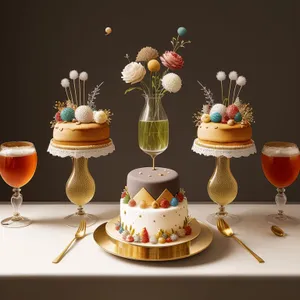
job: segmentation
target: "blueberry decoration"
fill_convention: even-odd
[[[234,117],[234,121],[237,122],[237,123],[242,121],[242,116],[240,112],[238,112]]]
[[[178,206],[178,202],[177,198],[173,197],[175,198],[172,198],[170,202],[171,206],[174,206],[172,207]]]
[[[211,121],[215,123],[220,123],[222,120],[222,115],[220,113],[216,112],[214,114],[213,112],[210,116]]]

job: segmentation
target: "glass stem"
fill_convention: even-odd
[[[156,156],[154,155],[150,156],[152,157],[152,169],[155,170],[156,170],[155,165],[155,160]]]
[[[13,214],[12,221],[20,221],[22,218],[19,212],[19,209],[22,204],[23,200],[23,198],[21,192],[20,194],[21,190],[20,188],[14,188],[13,190],[13,194],[11,198],[11,202],[13,209]]]
[[[275,198],[275,200],[278,210],[278,214],[281,218],[284,214],[284,208],[287,201],[287,198],[285,194],[285,189],[283,188],[277,188],[277,192],[278,192]]]

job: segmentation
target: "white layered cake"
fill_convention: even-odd
[[[132,170],[127,177],[127,184],[121,196],[120,211],[120,222],[116,223],[116,228],[122,236],[122,238],[128,242],[135,242],[150,243],[154,244],[159,243],[173,242],[186,235],[190,235],[192,230],[189,224],[191,220],[188,215],[188,203],[183,189],[180,188],[179,174],[173,170],[159,167],[154,170],[148,167]]]

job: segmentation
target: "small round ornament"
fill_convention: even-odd
[[[166,240],[167,244],[168,243],[172,242],[171,236],[170,238],[169,236]]]
[[[143,201],[141,201],[139,206],[141,207],[139,208],[145,209],[147,206],[146,202],[142,200]]]
[[[100,111],[93,112],[93,118],[96,123],[100,124],[104,124],[107,120],[108,119],[107,114],[102,110],[98,110]]]
[[[234,121],[237,122],[237,123],[242,121],[242,116],[240,112],[238,112],[234,117]]]
[[[124,230],[122,233],[122,237],[125,241],[126,239],[126,237],[130,234],[128,230]]]
[[[232,104],[228,106],[226,110],[226,113],[230,119],[233,119],[235,116],[239,111],[238,107],[236,105]]]
[[[215,112],[211,114],[210,117],[212,122],[215,123],[220,123],[222,120],[222,115],[220,113],[216,112]]]
[[[106,27],[105,30],[106,35],[108,35],[112,33],[112,28],[110,27]]]
[[[72,108],[68,107],[65,108],[61,111],[60,116],[63,121],[70,122],[73,120],[74,116],[75,116],[74,111]]]
[[[184,237],[186,233],[185,229],[182,228],[177,230],[177,235],[180,237]]]
[[[134,237],[132,235],[128,235],[126,238],[126,241],[129,242],[134,242]]]
[[[179,201],[178,200],[178,199],[174,197],[174,198],[171,199],[170,204],[170,205],[174,207],[178,206]]]
[[[174,233],[169,237],[173,240],[171,241],[177,241],[178,239],[178,235]]]
[[[78,121],[82,123],[88,123],[93,122],[93,112],[91,108],[87,105],[82,105],[78,107],[77,108],[75,112],[75,117],[77,120]]]
[[[139,234],[135,234],[134,237],[134,242],[139,243],[141,242],[141,238]]]
[[[61,112],[59,111],[58,112],[57,111],[55,115],[55,119],[57,122],[61,122],[62,120],[61,116]]]
[[[209,114],[203,114],[201,117],[201,121],[205,123],[209,123],[211,121],[210,116]]]
[[[149,61],[147,65],[148,68],[150,72],[158,72],[160,69],[160,63],[155,59],[153,59]]]
[[[184,200],[184,194],[182,192],[178,192],[176,196],[176,197],[180,203],[181,202]]]
[[[187,33],[187,29],[184,27],[179,27],[177,30],[178,35],[182,37],[183,36]]]
[[[233,119],[229,119],[227,123],[230,127],[231,126],[235,125],[235,121]]]
[[[123,203],[126,204],[128,204],[130,200],[130,197],[127,193],[124,198],[121,199],[123,199]]]
[[[164,237],[160,237],[158,240],[158,243],[163,244],[167,241],[166,240]]]
[[[136,201],[133,199],[131,199],[128,203],[129,206],[131,207],[135,207],[136,205]]]
[[[185,232],[185,235],[190,235],[192,231],[192,228],[189,226],[185,226],[184,228]]]
[[[160,203],[160,207],[164,208],[168,208],[170,205],[169,201],[167,200],[162,200]]]
[[[153,203],[152,201],[152,208],[156,209],[160,207],[159,206],[158,202],[154,201]]]
[[[226,113],[222,118],[221,123],[226,124],[229,119],[229,118]]]
[[[212,116],[212,114],[217,112],[218,113],[222,116],[223,116],[227,113],[226,112],[227,107],[224,105],[219,103],[214,105],[213,105],[210,111],[210,116]]]
[[[153,244],[157,244],[158,242],[158,240],[156,236],[154,235],[150,237],[150,243]]]

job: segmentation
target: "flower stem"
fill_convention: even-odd
[[[235,84],[234,90],[233,93],[233,97],[232,102],[233,104],[235,100],[235,96],[236,88],[237,84]]]
[[[223,89],[223,85],[222,81],[220,81],[221,85],[221,100],[224,105]]]
[[[230,80],[228,94],[228,99],[227,97],[228,101],[228,105],[229,103],[230,96],[231,88],[232,80]]]
[[[242,86],[240,86],[237,96],[237,98],[238,98],[242,88]]]

